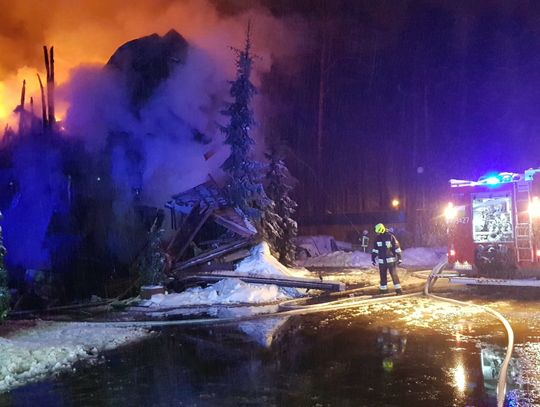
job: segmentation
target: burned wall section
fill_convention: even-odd
[[[136,188],[122,187],[115,181],[113,167],[118,140],[111,141],[104,154],[90,155],[81,143],[54,135],[46,137],[42,134],[35,134],[17,139],[0,151],[8,164],[0,167],[0,210],[5,214],[4,229],[6,245],[13,248],[6,257],[6,265],[10,273],[11,285],[23,292],[32,291],[37,279],[46,280],[49,287],[48,292],[33,293],[39,296],[45,296],[44,301],[55,299],[66,300],[85,297],[93,294],[104,295],[104,284],[112,278],[128,277],[129,267],[136,255],[144,247],[149,226],[160,211],[140,204]],[[134,167],[138,160],[132,159]]]

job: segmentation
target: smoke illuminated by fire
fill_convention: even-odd
[[[184,36],[191,45],[201,49],[213,56],[229,78],[233,76],[234,66],[229,46],[240,46],[243,42],[247,22],[250,17],[254,24],[253,35],[256,52],[261,57],[256,68],[263,71],[268,69],[272,62],[272,58],[291,51],[291,44],[296,36],[285,29],[284,22],[275,19],[264,9],[251,9],[241,16],[223,17],[207,0],[134,0],[127,2],[120,0],[99,1],[93,0],[83,0],[74,2],[70,0],[22,1],[0,0],[0,73],[0,123],[2,127],[8,122],[14,125],[15,119],[11,113],[20,101],[22,81],[27,80],[26,105],[28,109],[31,95],[34,99],[34,110],[39,114],[41,107],[36,72],[45,78],[42,45],[55,46],[56,83],[62,85],[68,81],[72,69],[82,64],[104,65],[116,49],[125,42],[153,33],[163,35],[172,28]],[[67,106],[59,100],[57,115],[60,120],[65,114]]]
[[[34,97],[34,115],[40,118],[42,109],[37,72],[45,84],[46,77],[42,46],[54,46],[56,91],[55,96],[56,119],[63,121],[59,129],[76,142],[50,143],[43,137],[15,137],[11,144],[13,165],[4,171],[4,180],[11,180],[13,196],[4,214],[5,240],[10,249],[7,259],[8,267],[46,269],[53,267],[50,254],[53,250],[49,225],[61,214],[70,212],[71,193],[89,194],[112,219],[103,230],[94,220],[88,226],[103,244],[105,252],[127,261],[144,231],[134,232],[135,218],[134,203],[160,208],[173,194],[184,191],[220,174],[220,166],[228,152],[218,125],[225,120],[221,112],[229,96],[228,81],[235,78],[235,55],[229,47],[243,48],[248,20],[252,22],[252,45],[257,57],[252,81],[260,85],[261,73],[268,71],[274,61],[296,53],[295,40],[303,37],[292,32],[303,29],[303,25],[272,17],[267,10],[252,7],[240,15],[221,15],[208,0],[82,0],[14,1],[0,0],[0,138],[7,122],[17,133],[19,117],[12,111],[20,104],[22,81],[26,80],[26,111],[30,111],[30,97]],[[186,61],[175,63],[172,70],[135,111],[129,96],[129,87],[134,85],[125,72],[102,68],[119,47],[127,42],[156,33],[162,37],[172,29],[178,32],[186,54]],[[63,147],[85,146],[72,156]],[[79,242],[79,230],[73,230],[69,242]],[[72,163],[78,168],[75,175],[66,172]],[[253,107],[256,112],[265,96],[258,98]],[[125,69],[136,71],[132,64]]]

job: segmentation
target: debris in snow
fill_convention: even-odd
[[[274,302],[299,296],[299,290],[292,288],[280,288],[275,285],[250,284],[237,279],[227,278],[205,288],[195,287],[181,293],[153,295],[151,299],[140,304],[146,306],[158,306],[162,308],[171,308],[196,305],[235,304],[250,303],[257,304]],[[260,276],[290,276],[291,274],[288,268],[277,261],[271,254],[267,243],[263,242],[250,250],[250,256],[239,263],[235,273],[239,275]]]

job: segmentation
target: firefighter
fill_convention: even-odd
[[[402,294],[401,286],[396,269],[396,265],[401,263],[401,249],[398,241],[394,235],[388,231],[382,223],[380,223],[375,226],[375,231],[377,235],[374,241],[372,252],[372,264],[376,266],[378,262],[380,277],[380,288],[379,293],[384,294],[388,293],[387,278],[387,272],[390,273],[395,291],[397,295]]]

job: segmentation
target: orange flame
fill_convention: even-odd
[[[254,45],[258,55],[262,57],[258,64],[258,70],[266,70],[271,63],[272,55],[278,55],[291,47],[291,39],[296,37],[287,33],[282,23],[263,10],[251,10],[242,15],[223,18],[208,0],[186,0],[175,2],[168,0],[132,0],[128,3],[122,0],[97,1],[93,0],[49,0],[45,2],[9,2],[9,6],[1,6],[7,0],[0,0],[0,7],[7,15],[2,17],[2,28],[6,34],[0,43],[0,55],[10,55],[0,60],[0,124],[10,123],[13,109],[19,104],[22,80],[27,79],[26,103],[28,107],[30,96],[34,96],[34,110],[39,117],[41,112],[39,87],[36,76],[37,71],[45,78],[42,45],[55,46],[56,83],[60,86],[68,81],[71,69],[83,64],[105,64],[116,49],[125,42],[153,33],[164,34],[173,27],[193,45],[206,51],[224,63],[228,76],[234,73],[233,57],[228,46],[242,46],[247,22],[250,17],[254,22]],[[58,116],[66,115],[67,106],[58,103]]]

